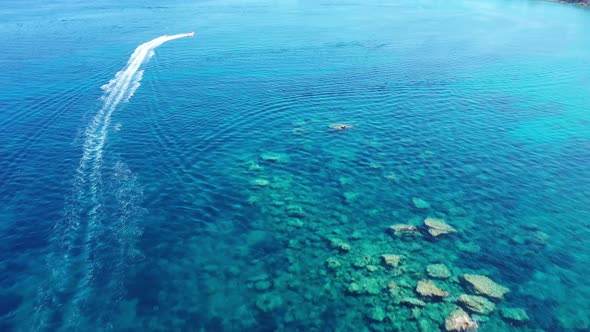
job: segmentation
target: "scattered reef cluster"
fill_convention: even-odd
[[[504,298],[510,290],[484,273],[465,269],[456,263],[458,257],[438,246],[439,240],[448,243],[458,241],[457,247],[466,252],[479,250],[478,245],[460,238],[461,229],[453,225],[452,219],[463,220],[466,212],[459,207],[451,207],[449,213],[437,213],[426,199],[417,197],[409,198],[407,203],[414,216],[411,220],[400,220],[391,215],[392,224],[383,228],[380,233],[368,234],[362,223],[350,219],[345,213],[315,204],[313,189],[297,182],[297,175],[289,172],[290,156],[284,153],[266,152],[245,161],[245,168],[251,177],[249,203],[258,208],[260,213],[272,221],[269,231],[286,236],[286,268],[248,278],[247,284],[256,294],[255,306],[261,316],[272,316],[280,328],[304,327],[313,330],[321,330],[327,327],[346,330],[403,331],[461,331],[526,329],[529,318],[525,309],[513,305]],[[341,176],[339,180],[340,200],[344,206],[352,206],[353,202],[363,200],[363,194],[346,190],[352,179]],[[354,127],[346,124],[332,124],[329,129],[340,132]],[[392,172],[384,172],[383,181],[396,183],[398,179]],[[376,215],[381,211],[369,211]]]
[[[552,241],[563,241],[559,232],[551,232],[542,220],[512,218],[514,203],[498,199],[497,189],[490,185],[494,175],[455,157],[445,159],[443,153],[426,147],[425,141],[403,135],[395,146],[383,146],[385,139],[371,136],[375,131],[366,120],[362,126],[314,120],[295,122],[283,132],[289,139],[278,143],[271,141],[218,162],[219,175],[204,177],[206,192],[191,193],[185,200],[199,208],[200,216],[211,216],[212,223],[192,225],[184,220],[164,223],[156,237],[174,236],[156,248],[149,242],[143,249],[146,255],[166,258],[145,262],[129,280],[142,280],[142,284],[131,290],[119,311],[133,329],[140,327],[153,331],[185,330],[226,331],[552,331],[587,325],[584,314],[575,314],[579,297],[569,296],[572,302],[550,299],[553,268],[558,263],[566,270],[574,267],[575,258],[553,248]]]

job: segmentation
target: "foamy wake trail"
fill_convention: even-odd
[[[121,234],[129,235],[128,225],[123,224],[129,217],[129,212],[118,212],[122,222],[111,222],[113,217],[104,215],[110,211],[106,206],[102,173],[103,152],[111,120],[111,116],[121,102],[128,101],[139,87],[144,72],[139,68],[154,54],[154,49],[171,40],[188,37],[189,33],[159,37],[138,46],[131,55],[125,67],[108,83],[103,86],[104,94],[102,98],[103,104],[86,129],[82,156],[75,176],[73,195],[68,201],[64,218],[55,228],[54,249],[48,256],[48,264],[51,275],[46,286],[39,290],[39,297],[35,309],[34,330],[53,330],[57,327],[52,322],[56,314],[61,315],[59,330],[78,330],[86,319],[82,311],[97,305],[89,306],[93,283],[104,282],[93,280],[105,269],[104,265],[113,263],[121,265],[122,257],[107,257],[104,241],[112,237],[119,237],[115,242],[127,248],[129,244],[122,244]],[[128,209],[137,208],[123,202],[114,202]],[[114,303],[102,303],[106,310]],[[128,197],[139,197],[140,193]],[[114,262],[100,261],[110,259]],[[136,203],[136,199],[129,199]]]

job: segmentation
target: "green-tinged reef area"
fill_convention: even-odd
[[[560,316],[560,311],[553,312],[551,323],[542,323],[544,312],[536,310],[547,288],[542,270],[553,257],[550,230],[537,223],[501,223],[502,210],[474,198],[458,187],[448,184],[442,175],[450,167],[462,168],[466,177],[489,181],[484,172],[465,164],[445,164],[434,151],[399,148],[396,153],[403,165],[379,152],[382,143],[366,139],[362,125],[329,125],[313,120],[294,121],[287,133],[289,147],[239,155],[230,168],[237,170],[226,179],[240,188],[241,202],[234,203],[243,222],[211,226],[210,241],[202,242],[202,236],[180,243],[175,251],[209,253],[202,256],[161,263],[164,271],[176,271],[183,277],[167,286],[186,290],[186,299],[160,298],[158,303],[168,303],[183,316],[207,314],[218,329],[258,330],[262,326],[275,330],[344,331],[544,331],[542,324],[587,325],[581,316]],[[192,306],[194,294],[207,294],[211,299],[208,307]],[[473,194],[485,196],[496,190],[493,186],[482,186]],[[400,145],[411,146],[410,137]],[[557,310],[577,310],[572,307],[561,307]],[[314,162],[308,162],[308,156],[315,154]],[[178,289],[161,293],[179,294]],[[408,167],[408,163],[425,167]]]
[[[384,215],[381,229],[358,227],[364,223],[349,219],[355,209],[368,203],[377,192],[357,192],[352,178],[343,177],[338,179],[337,189],[341,191],[342,208],[330,210],[314,204],[314,191],[304,187],[297,177],[278,164],[288,159],[288,155],[277,153],[262,153],[258,159],[247,160],[245,164],[251,174],[253,187],[249,199],[271,223],[268,230],[279,236],[286,245],[284,252],[287,266],[272,273],[252,277],[247,283],[257,293],[255,306],[261,313],[284,314],[278,321],[285,327],[292,323],[308,322],[318,327],[323,325],[321,314],[330,305],[343,330],[404,331],[476,331],[481,326],[483,330],[505,330],[515,325],[522,325],[524,330],[529,319],[525,309],[516,307],[503,297],[511,290],[488,277],[495,271],[467,269],[461,261],[480,248],[476,242],[468,241],[462,229],[474,224],[467,211],[450,203],[445,210],[434,209],[425,198],[408,197],[406,212],[381,208],[365,211],[373,218]],[[391,174],[376,162],[368,168],[387,174],[382,176],[385,185],[390,185],[387,176]],[[312,310],[317,305],[319,310]],[[400,217],[407,214],[409,218]]]

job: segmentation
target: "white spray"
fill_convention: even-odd
[[[140,68],[154,53],[154,49],[166,42],[176,39],[192,36],[192,33],[160,36],[159,37],[138,46],[130,57],[125,67],[107,84],[102,87],[105,92],[102,98],[103,104],[86,129],[82,155],[74,183],[74,196],[63,221],[56,226],[55,243],[59,249],[48,256],[48,263],[52,275],[50,289],[41,292],[36,311],[34,330],[47,330],[52,310],[60,307],[59,311],[65,315],[63,322],[66,328],[76,328],[83,316],[80,311],[87,296],[86,291],[93,278],[93,268],[97,262],[92,262],[93,253],[92,249],[101,219],[101,192],[102,188],[101,171],[103,152],[112,115],[122,101],[128,101],[139,87],[144,72]],[[72,291],[74,288],[73,296],[68,303],[60,303],[59,294]],[[107,307],[113,304],[105,303]]]
[[[102,87],[105,92],[104,98],[104,103],[102,107],[91,123],[86,132],[86,138],[83,149],[84,153],[80,165],[80,169],[85,169],[89,161],[95,164],[99,164],[102,159],[103,148],[106,138],[107,130],[110,124],[111,115],[121,101],[127,101],[132,96],[139,86],[143,71],[138,71],[141,65],[153,55],[153,50],[157,47],[168,41],[190,36],[190,33],[167,36],[162,36],[140,45],[134,51],[124,69],[118,72],[110,82]],[[97,169],[100,167],[95,167],[92,169]]]

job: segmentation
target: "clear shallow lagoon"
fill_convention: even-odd
[[[397,331],[440,331],[460,294],[474,294],[462,277],[464,273],[484,275],[510,290],[489,315],[473,315],[483,331],[587,331],[590,327],[590,111],[590,10],[538,1],[351,1],[93,1],[4,1],[0,13],[0,111],[0,330],[5,331]],[[106,126],[101,160],[81,168],[84,153],[96,153],[97,145],[85,146],[92,121],[103,106],[101,87],[123,69],[135,47],[159,36],[196,30],[196,38],[173,40],[159,47],[145,65],[141,86],[127,103],[118,104]],[[423,222],[426,217],[442,218],[458,232],[432,238]],[[449,295],[443,299],[423,298],[416,294],[417,282],[430,279]],[[445,263],[452,277],[437,280],[426,274],[428,264]],[[394,224],[418,225],[417,236],[396,236],[387,229]],[[523,308],[530,320],[515,324],[508,308]],[[402,255],[397,268],[383,264],[381,254]],[[329,130],[331,123],[352,123],[350,131]],[[406,298],[424,299],[425,307],[409,305]]]

